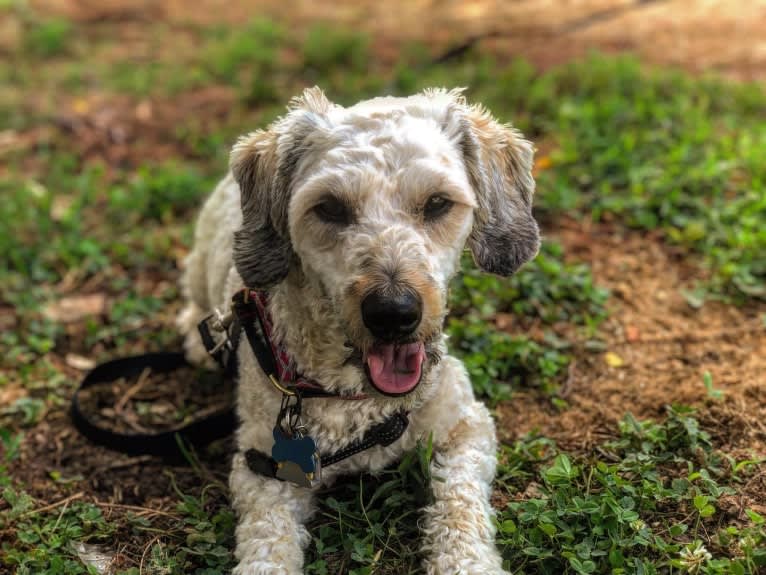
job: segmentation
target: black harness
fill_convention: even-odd
[[[343,395],[325,390],[318,383],[300,376],[292,367],[286,352],[274,344],[272,337],[272,328],[266,308],[268,296],[263,292],[246,288],[233,295],[231,316],[213,315],[203,320],[198,326],[203,343],[210,354],[218,361],[225,373],[236,373],[236,350],[241,339],[240,334],[242,330],[261,368],[273,385],[283,396],[283,402],[291,397],[296,399],[290,416],[300,418],[300,407],[303,399],[322,398],[333,398],[343,400],[365,400],[367,395]],[[337,452],[320,456],[320,468],[325,468],[378,445],[386,447],[400,438],[408,427],[409,420],[406,411],[397,411],[382,422],[373,426],[360,438]],[[277,477],[278,463],[274,458],[252,447],[244,453],[248,466],[253,472],[270,477]],[[210,329],[224,333],[224,339],[217,342]],[[277,425],[281,427],[286,414],[281,412],[277,419]]]
[[[243,333],[261,368],[289,406],[289,410],[283,409],[277,417],[277,425],[282,427],[284,421],[299,419],[302,399],[331,398],[342,400],[363,400],[366,395],[343,395],[325,390],[319,384],[296,373],[283,349],[276,346],[271,337],[271,323],[266,310],[267,297],[265,293],[245,288],[233,295],[230,315],[215,314],[200,322],[198,327],[204,346],[221,368],[220,378],[237,378],[237,351]],[[235,429],[237,421],[234,406],[228,406],[222,410],[186,424],[156,433],[122,433],[100,426],[81,408],[80,395],[82,390],[98,385],[107,384],[121,378],[136,377],[147,368],[156,373],[164,373],[190,366],[181,352],[162,352],[117,359],[101,364],[88,373],[72,397],[71,414],[74,425],[85,437],[100,445],[133,455],[146,454],[167,456],[179,454],[179,436],[195,445],[204,445],[228,435]],[[336,452],[318,456],[322,469],[373,447],[390,445],[402,436],[409,424],[407,412],[402,409],[369,429],[362,437]],[[274,458],[255,449],[248,449],[244,454],[249,468],[255,473],[279,479],[278,472],[280,465]],[[220,334],[217,340],[214,331]]]

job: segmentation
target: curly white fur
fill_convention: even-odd
[[[188,302],[178,321],[191,360],[206,360],[195,325],[214,308],[225,309],[232,295],[243,286],[268,288],[276,335],[294,359],[299,370],[331,390],[370,395],[364,400],[313,399],[304,401],[303,420],[323,454],[341,449],[398,409],[408,409],[411,423],[404,435],[391,446],[371,448],[322,471],[325,483],[343,474],[383,468],[432,433],[435,447],[433,474],[445,479],[432,485],[436,501],[424,510],[422,543],[428,574],[495,574],[504,572],[495,546],[490,495],[497,460],[494,424],[486,407],[475,400],[467,373],[460,362],[447,354],[445,337],[442,333],[448,281],[456,273],[466,241],[481,268],[507,275],[537,252],[537,228],[531,216],[531,146],[515,130],[494,121],[483,109],[468,105],[457,91],[431,90],[409,98],[378,98],[347,109],[331,103],[315,88],[293,102],[287,114],[266,130],[241,138],[232,152],[232,170],[207,201],[197,223],[194,248],[187,259],[182,288]],[[304,525],[313,512],[313,491],[250,472],[241,453],[253,447],[269,454],[280,395],[268,382],[247,345],[239,346],[238,412],[241,422],[230,484],[238,517],[235,575],[302,573],[303,551],[311,539]],[[375,392],[358,362],[349,361],[355,348],[362,353],[375,343],[360,316],[360,300],[369,290],[386,283],[400,283],[418,291],[423,300],[423,317],[416,335],[429,346],[421,383],[409,395],[391,398]],[[314,208],[328,193],[342,198],[352,209],[353,222],[341,229],[317,219]],[[436,191],[453,202],[449,214],[435,223],[423,221],[423,203]]]

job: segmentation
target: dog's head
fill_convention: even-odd
[[[532,177],[533,147],[517,130],[497,122],[482,107],[469,105],[458,91],[430,90],[408,98],[378,98],[345,108],[330,103],[316,87],[293,101],[287,114],[266,129],[240,138],[231,153],[231,169],[241,189],[243,224],[235,236],[234,262],[247,286],[267,290],[285,279],[292,267],[302,270],[302,278],[331,304],[369,382],[383,395],[409,394],[437,357],[432,348],[439,341],[447,306],[448,282],[458,269],[463,248],[467,245],[480,269],[507,277],[536,254],[539,244],[538,228],[532,216],[534,181]]]

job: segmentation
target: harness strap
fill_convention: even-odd
[[[325,468],[378,445],[385,447],[389,446],[401,437],[407,429],[409,422],[407,411],[398,411],[379,424],[372,427],[365,433],[363,437],[344,448],[330,455],[321,456],[321,467]],[[258,450],[251,448],[244,452],[247,465],[252,472],[272,478],[276,478],[277,462],[271,457]]]
[[[236,375],[236,352],[240,338],[240,333],[243,332],[261,368],[274,385],[283,393],[289,395],[300,393],[303,398],[334,398],[346,400],[359,400],[368,398],[365,394],[343,395],[325,389],[315,381],[298,374],[286,351],[275,342],[272,336],[273,328],[267,309],[267,295],[261,291],[245,288],[235,293],[232,299],[232,321],[225,334],[226,341],[216,343],[210,332],[210,322],[216,320],[215,316],[211,316],[202,321],[198,326],[204,346],[211,355],[228,374]]]

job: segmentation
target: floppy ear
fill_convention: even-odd
[[[532,175],[533,159],[533,146],[516,129],[498,122],[481,106],[468,106],[458,90],[440,94],[449,97],[453,103],[445,119],[448,134],[458,142],[462,150],[469,178],[475,192],[478,205],[474,214],[474,225],[468,240],[468,245],[478,266],[484,271],[508,277],[537,254],[540,242],[538,226],[532,215],[532,202],[535,186]]]
[[[266,130],[260,130],[242,137],[235,143],[230,156],[230,169],[240,188],[243,220],[241,228],[234,233],[234,262],[238,272],[249,288],[266,289],[280,282],[287,276],[294,255],[289,237],[287,215],[293,179],[299,162],[310,143],[311,135],[321,127],[320,116],[333,106],[317,87],[304,90],[303,96],[293,99],[285,116],[277,120]]]

